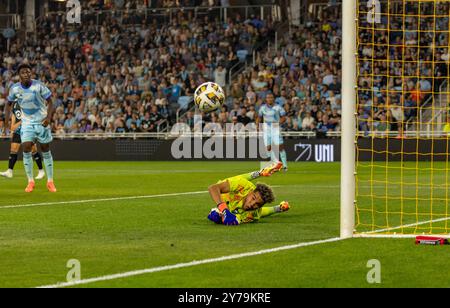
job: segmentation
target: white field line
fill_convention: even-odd
[[[332,238],[330,239],[312,242],[302,243],[294,245],[286,246],[270,249],[227,256],[212,259],[208,259],[197,261],[193,261],[191,262],[152,268],[121,273],[76,281],[74,282],[60,283],[52,285],[42,286],[37,288],[58,288],[89,284],[97,282],[108,281],[130,277],[159,272],[191,267],[201,265],[221,262],[255,256],[267,254],[299,248],[335,242],[344,240],[340,238]]]
[[[200,191],[196,192],[177,193],[167,194],[152,195],[134,196],[124,197],[110,198],[98,199],[78,200],[68,201],[54,202],[42,203],[28,204],[14,205],[0,206],[0,210],[7,209],[26,208],[30,207],[47,206],[58,205],[81,204],[98,202],[119,201],[125,200],[148,199],[156,198],[173,197],[187,195],[193,195],[207,193],[207,191]],[[287,187],[302,187],[309,190],[312,189],[338,189],[341,187],[338,185],[328,185],[324,186],[310,185],[294,184],[296,185],[271,186],[274,188]],[[374,187],[372,186],[367,186],[366,188]],[[380,188],[384,188],[384,186],[380,186]]]
[[[25,208],[43,206],[63,205],[76,204],[82,204],[100,202],[120,201],[124,200],[128,200],[149,199],[156,198],[173,197],[191,195],[204,194],[208,191],[199,191],[195,192],[176,193],[168,194],[148,195],[138,196],[120,197],[114,198],[94,199],[82,200],[66,201],[56,202],[40,203],[30,204],[16,205],[0,206],[0,210],[6,209]]]
[[[400,234],[391,234],[393,235],[387,234],[357,234],[353,237],[356,238],[362,238],[371,239],[369,238],[376,239],[410,239],[415,238],[419,236],[426,236],[444,238],[450,238],[450,235],[445,235],[435,234],[429,235],[431,234],[422,234],[424,235],[418,234],[404,234],[406,235]]]
[[[25,208],[43,206],[65,205],[76,204],[82,204],[100,202],[120,201],[125,200],[130,200],[149,199],[158,198],[173,197],[191,195],[205,194],[209,191],[197,191],[195,192],[174,193],[168,194],[149,195],[124,197],[108,198],[98,199],[78,200],[68,201],[54,202],[42,203],[28,204],[16,205],[0,206],[0,210],[7,209]],[[285,186],[272,186],[272,188],[279,188]]]

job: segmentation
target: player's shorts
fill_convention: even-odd
[[[20,130],[19,132],[15,131],[11,139],[11,143],[20,144],[22,143],[21,139]]]
[[[39,124],[30,124],[26,125],[22,125],[21,130],[21,135],[22,143],[30,142],[34,143],[47,144],[51,143],[53,140],[50,127],[44,127],[43,125]]]
[[[279,128],[274,128],[270,126],[266,126],[264,130],[264,143],[268,148],[268,146],[277,145],[283,145],[284,141]]]

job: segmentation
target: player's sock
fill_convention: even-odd
[[[53,158],[51,153],[50,151],[48,152],[44,152],[42,153],[45,167],[47,174],[48,181],[51,182],[53,181]]]
[[[254,180],[260,177],[261,175],[260,176],[260,171],[257,171],[250,173],[244,176],[246,178],[250,181]]]
[[[18,154],[16,153],[10,153],[9,160],[8,169],[12,171],[13,170],[18,159]]]
[[[268,159],[272,159],[272,151],[267,151],[267,157]]]
[[[280,154],[281,160],[283,164],[283,168],[287,168],[288,167],[287,162],[287,155],[285,150],[281,151]]]
[[[41,155],[39,152],[37,152],[33,154],[33,156],[34,160],[37,165],[39,170],[42,170],[43,168],[42,156]]]
[[[33,161],[32,154],[28,152],[29,153],[24,152],[23,155],[23,162],[26,174],[30,183],[34,181],[33,176]]]
[[[279,160],[275,151],[271,151],[271,158],[272,162],[278,162]]]

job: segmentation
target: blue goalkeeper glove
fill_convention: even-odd
[[[217,224],[222,224],[222,217],[217,209],[212,209],[209,215],[208,214],[208,219],[213,222]]]
[[[219,212],[221,213],[222,217],[222,223],[227,226],[234,226],[239,225],[239,222],[236,216],[237,215],[232,214],[229,209],[226,203],[224,202],[223,202],[218,205]]]
[[[236,216],[233,214],[227,209],[223,211],[222,216],[223,214],[222,221],[225,226],[235,226],[239,225],[239,223]]]

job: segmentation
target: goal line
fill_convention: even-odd
[[[368,232],[356,233],[354,235],[355,238],[414,238],[418,236],[437,236],[441,237],[450,238],[450,234],[431,234],[427,233],[417,234],[402,234],[395,232],[391,232],[393,231],[403,229],[413,228],[418,226],[423,225],[442,222],[449,221],[450,217],[446,217],[448,218],[443,218],[439,219],[420,222],[412,224],[405,225]]]

